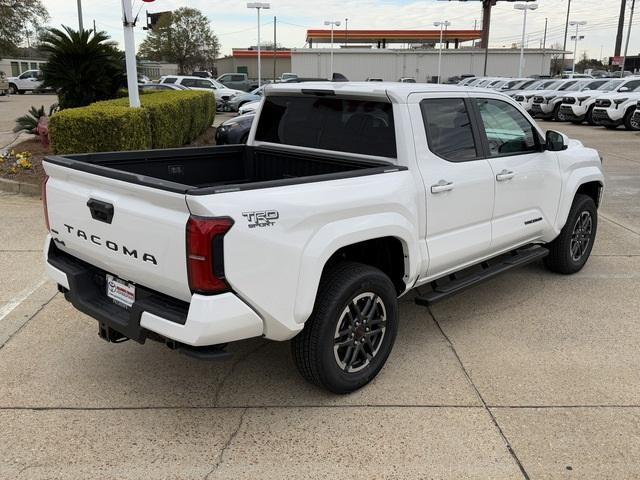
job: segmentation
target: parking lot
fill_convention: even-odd
[[[232,360],[218,363],[201,362],[176,353],[156,343],[110,345],[98,338],[96,322],[73,309],[45,276],[41,250],[45,233],[40,202],[34,197],[0,194],[0,432],[0,479],[81,478],[279,479],[286,478],[479,478],[483,479],[552,478],[640,478],[640,237],[640,133],[592,127],[542,122],[546,128],[556,128],[601,151],[608,182],[593,255],[581,273],[568,277],[552,274],[537,263],[507,274],[428,309],[414,305],[411,294],[401,303],[399,336],[385,369],[369,386],[349,396],[334,396],[305,383],[292,366],[289,345],[256,339],[231,345]]]

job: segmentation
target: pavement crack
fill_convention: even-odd
[[[238,424],[234,431],[232,432],[220,451],[217,458],[216,462],[211,470],[205,475],[204,480],[208,480],[213,473],[219,468],[222,463],[224,459],[224,455],[226,451],[230,446],[242,427],[247,410],[248,409],[244,408],[240,415]]]
[[[266,346],[269,342],[264,342],[246,352],[242,355],[237,356],[231,367],[222,379],[217,389],[214,400],[214,406],[219,407],[219,398],[224,387],[227,381],[235,371],[236,367],[250,356]]]
[[[22,323],[23,324],[7,337],[7,338],[0,346],[0,351],[6,345],[19,333],[20,333],[23,328],[36,316],[57,296],[57,291],[54,295],[41,305],[38,308],[29,318]]]
[[[599,215],[606,220],[630,232],[636,235],[640,236],[640,232],[638,232],[633,229],[626,226],[619,222],[614,220],[600,212]]]
[[[427,307],[428,312],[453,353],[469,383],[474,390],[484,409],[487,413],[504,442],[507,449],[512,458],[520,470],[525,480],[531,480],[523,465],[502,429],[493,413],[486,402],[478,388],[473,381],[469,373],[450,339],[444,331],[432,311],[430,307]]]

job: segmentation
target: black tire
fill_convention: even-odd
[[[292,340],[293,358],[298,370],[305,379],[334,393],[343,394],[357,390],[371,381],[383,367],[391,351],[397,333],[398,319],[398,308],[396,291],[390,279],[381,271],[373,267],[359,263],[344,261],[328,267],[321,279],[313,311],[302,332]],[[359,309],[353,307],[354,302]]]
[[[582,269],[589,257],[595,240],[597,229],[597,210],[593,199],[587,195],[577,194],[574,200],[566,222],[559,236],[546,246],[550,252],[548,256],[544,258],[544,264],[551,271],[563,274],[573,274]],[[586,220],[588,215],[588,230]],[[577,249],[575,243],[579,244]]]
[[[10,84],[9,87],[9,93],[13,95],[14,94],[18,93],[18,90],[16,85],[14,84]]]
[[[633,118],[635,111],[635,107],[628,109],[625,115],[624,120],[624,125],[626,130],[633,131],[640,131],[640,120],[634,120]]]
[[[585,116],[585,121],[591,126],[595,126],[596,124],[594,120],[593,119],[593,110],[595,106],[596,105],[592,105],[588,110]]]
[[[557,122],[565,122],[566,120],[565,114],[560,112],[561,104],[558,104],[554,109],[553,116],[552,114],[552,119]]]

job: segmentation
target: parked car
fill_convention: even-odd
[[[616,92],[603,94],[596,99],[592,113],[592,119],[595,124],[603,126],[610,129],[615,129],[622,125],[628,130],[636,131],[640,130],[640,126],[634,116],[638,100],[640,100],[640,85],[632,90],[628,87],[623,87]]]
[[[0,72],[0,96],[4,96],[9,94],[9,89],[10,89],[8,80],[7,79],[4,72]]]
[[[168,76],[161,78],[160,84],[175,84],[184,86],[194,90],[203,90],[213,92],[216,96],[216,104],[223,108],[231,97],[235,95],[245,93],[239,90],[230,89],[219,83],[213,79],[189,76]]]
[[[229,88],[246,92],[251,91],[257,88],[258,84],[257,80],[253,80],[249,79],[247,73],[227,73],[219,76],[216,80],[217,82],[222,84]]]
[[[298,79],[299,77],[299,75],[295,73],[288,72],[286,73],[281,73],[283,74],[279,77],[278,82],[284,82],[288,81],[292,79]]]
[[[527,89],[534,84],[538,80],[531,78],[510,78],[500,87],[499,91],[506,94],[510,95],[515,92]]]
[[[633,121],[636,125],[640,125],[640,100],[637,102],[636,109],[632,118],[632,123]]]
[[[478,77],[473,76],[469,76],[471,77],[468,77],[461,79],[458,83],[459,86],[467,86],[473,81],[478,79]]]
[[[252,102],[246,103],[240,107],[239,106],[238,112],[240,115],[244,115],[248,113],[255,113],[255,112],[260,104],[260,103],[259,99],[258,101],[254,101]]]
[[[578,124],[586,122],[590,125],[595,125],[592,115],[595,104],[597,98],[604,94],[619,92],[633,91],[640,86],[640,77],[630,77],[632,78],[610,79],[596,90],[579,92],[579,94],[573,93],[569,93],[565,94],[562,102],[561,111],[565,120]]]
[[[544,91],[539,94],[534,96],[531,108],[531,113],[533,117],[544,119],[552,119],[558,121],[565,121],[566,117],[561,109],[562,104],[567,93],[581,92],[585,90],[595,90],[603,85],[608,81],[605,79],[581,79],[570,85],[563,89],[564,85],[557,90],[551,91]]]
[[[30,91],[32,92],[41,90],[42,84],[42,74],[40,70],[28,70],[17,76],[7,78],[9,85],[9,90],[11,94],[23,94]]]
[[[398,81],[398,82],[403,83],[416,83],[416,79],[412,77],[401,77]]]
[[[147,76],[142,74],[138,74],[138,84],[147,84],[152,83],[151,79]]]
[[[568,275],[582,270],[595,243],[604,179],[599,153],[551,129],[545,133],[514,100],[498,92],[442,85],[348,84],[316,83],[269,86],[246,145],[238,145],[45,157],[43,195],[48,234],[44,249],[47,272],[75,308],[97,319],[99,337],[111,342],[154,340],[193,357],[211,359],[227,357],[226,343],[254,337],[291,342],[294,362],[304,378],[335,393],[349,393],[372,381],[387,361],[399,328],[398,298],[419,286],[423,288],[415,302],[427,306],[512,268],[540,260],[552,271]]]
[[[369,77],[364,81],[369,82],[383,82],[384,80],[382,78],[376,77]]]
[[[192,71],[192,76],[203,78],[213,78],[213,76],[210,72],[206,71],[194,71],[193,73]]]
[[[143,92],[156,91],[181,90],[190,90],[189,88],[178,84],[168,84],[146,83],[138,83],[138,89]]]
[[[262,97],[265,86],[261,86],[260,88],[257,88],[251,92],[247,93],[242,93],[234,96],[228,101],[228,105],[231,111],[237,111],[244,105],[252,102],[259,101]]]
[[[253,120],[256,114],[252,112],[247,114],[234,117],[226,121],[219,126],[217,128],[215,137],[217,145],[240,144],[246,144]]]

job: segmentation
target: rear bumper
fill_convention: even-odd
[[[48,238],[45,247],[47,271],[50,277],[61,286],[67,300],[77,309],[99,321],[100,332],[115,332],[112,337],[107,335],[106,339],[128,338],[143,344],[148,337],[155,340],[169,340],[196,347],[216,345],[263,335],[263,321],[257,314],[232,292],[209,296],[194,294],[189,304],[141,286],[136,286],[136,299],[131,308],[126,309],[115,304],[106,296],[105,278],[106,272],[63,252]]]

